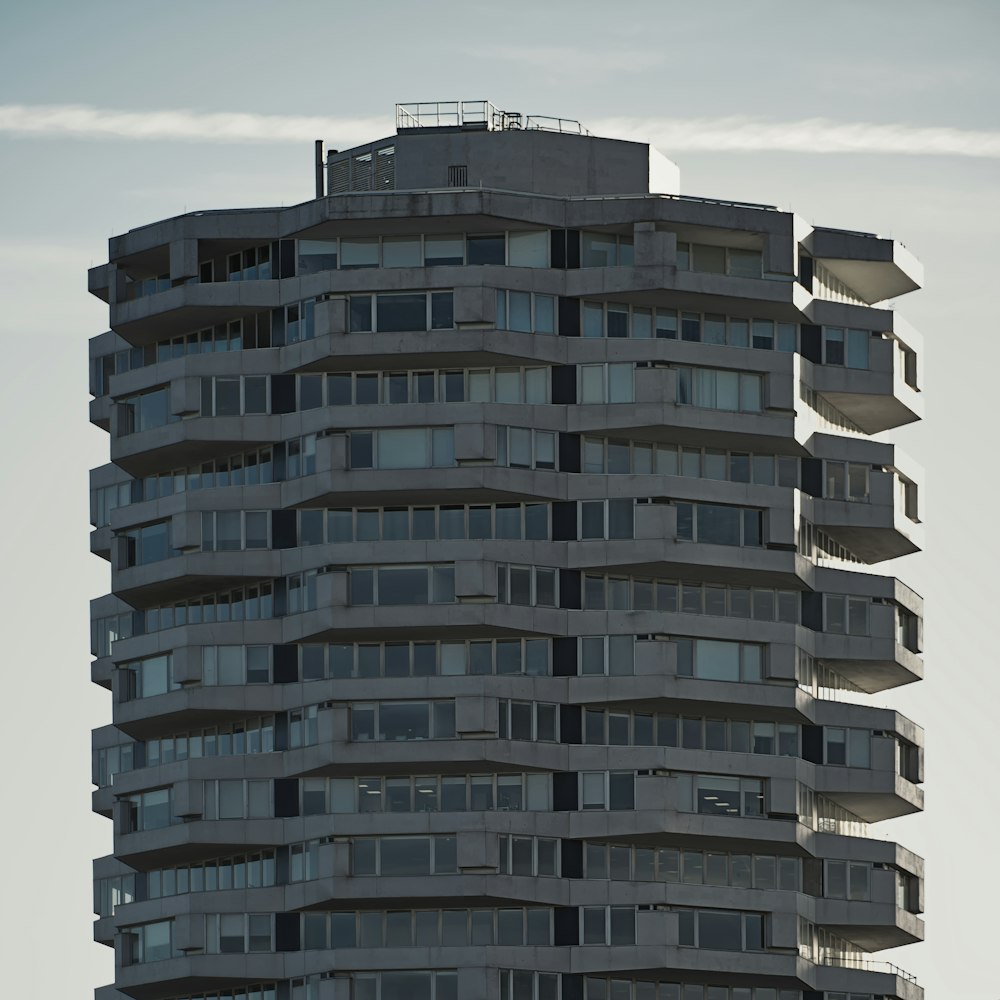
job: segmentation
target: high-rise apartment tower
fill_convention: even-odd
[[[319,159],[316,199],[289,208],[192,212],[112,238],[108,263],[90,271],[90,290],[110,305],[110,331],[91,340],[91,420],[109,432],[111,462],[92,472],[92,551],[111,562],[112,593],[93,602],[93,680],[110,691],[113,723],[94,732],[94,809],[113,823],[114,853],[95,862],[96,940],[115,949],[115,981],[98,1000],[918,1000],[922,990],[883,953],[921,938],[922,859],[870,832],[872,824],[921,809],[922,730],[869,696],[921,678],[921,598],[876,565],[920,547],[916,470],[882,433],[920,417],[918,336],[883,303],[917,287],[921,268],[901,245],[869,234],[814,227],[770,206],[679,196],[676,168],[645,144],[592,137],[575,123],[507,114],[481,103],[399,106],[395,136]]]

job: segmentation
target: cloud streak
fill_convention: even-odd
[[[717,118],[609,118],[588,123],[593,134],[650,141],[667,155],[686,152],[765,152],[881,154],[1000,158],[1000,132],[942,127],[920,127],[897,124],[853,123],[817,118],[782,123],[744,116]],[[191,110],[125,111],[81,105],[0,105],[0,134],[27,136],[70,136],[91,139],[163,140],[226,143],[272,143],[309,141],[320,137],[343,149],[393,132],[389,118],[336,118],[227,112],[205,113]]]
[[[970,130],[942,127],[916,127],[897,124],[847,123],[821,118],[780,123],[740,116],[724,118],[680,119],[605,119],[590,124],[594,133],[621,138],[642,136],[665,153],[715,151],[750,152],[846,153],[949,156],[1000,158],[1000,132]]]
[[[191,110],[126,111],[81,105],[0,105],[0,133],[42,136],[71,136],[92,139],[171,140],[228,143],[274,143],[322,138],[347,146],[363,142],[392,131],[392,123],[384,118],[333,118],[228,112],[204,113]]]

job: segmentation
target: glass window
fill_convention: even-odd
[[[505,258],[506,251],[505,244],[505,238],[503,234],[491,235],[469,234],[466,240],[466,246],[469,265],[480,265],[489,264],[502,265],[506,263]]]
[[[373,268],[378,266],[379,260],[379,241],[377,237],[354,237],[341,239],[340,248],[341,253],[340,262],[341,269]]]
[[[462,265],[464,261],[464,238],[460,235],[427,235],[424,241],[424,265],[432,266]]]
[[[509,248],[509,265],[516,267],[530,267],[543,268],[548,267],[548,262],[550,238],[548,230],[539,232],[512,232],[508,234]]]
[[[419,236],[387,236],[382,238],[382,266],[387,268],[392,267],[420,267],[423,262],[421,240]]]

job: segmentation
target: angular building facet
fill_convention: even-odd
[[[91,340],[91,420],[110,434],[110,463],[92,472],[92,551],[111,563],[112,593],[93,601],[93,681],[110,691],[112,724],[94,731],[94,809],[113,823],[113,853],[95,861],[95,939],[115,951],[115,979],[98,1000],[918,1000],[923,993],[889,950],[922,939],[923,861],[873,825],[922,809],[922,730],[873,696],[921,678],[921,598],[879,565],[921,547],[916,469],[884,433],[921,417],[918,335],[883,304],[919,286],[920,266],[900,244],[868,234],[815,227],[770,206],[679,196],[676,168],[645,144],[592,137],[574,123],[506,114],[482,104],[399,106],[395,136],[327,156],[316,199],[290,208],[202,211],[155,223],[110,240],[109,262],[90,271],[90,290],[110,305],[110,331]]]

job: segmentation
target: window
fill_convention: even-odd
[[[103,527],[109,525],[111,512],[115,509],[132,503],[132,479],[125,482],[91,490],[91,507],[93,514],[91,523],[96,527]]]
[[[713,816],[726,816],[761,817],[765,814],[764,783],[761,779],[712,775],[681,775],[677,776],[679,790],[678,794],[679,808],[686,808],[686,803],[691,802],[690,811]]]
[[[173,285],[168,272],[154,277],[136,277],[126,274],[126,296],[129,301],[170,289]]]
[[[497,603],[527,606],[558,607],[558,571],[550,568],[530,566],[514,566],[500,563],[497,567]]]
[[[180,555],[180,551],[172,547],[170,541],[170,521],[163,521],[125,531],[117,536],[121,543],[120,568],[126,568],[147,565]]]
[[[270,547],[270,511],[236,511],[202,512],[202,551],[237,551],[257,549],[265,549]]]
[[[634,537],[634,501],[630,498],[589,501],[581,501],[579,505],[580,511],[579,539],[630,539]]]
[[[621,979],[609,979],[586,976],[583,981],[583,1000],[802,1000],[803,993],[799,989],[781,990],[772,987],[748,987],[706,986],[699,984],[687,984]],[[834,994],[827,992],[824,996],[829,1000],[872,1000],[871,994]],[[531,995],[526,992],[522,995],[528,999]],[[506,995],[502,995],[502,1000],[507,1000]]]
[[[164,828],[177,822],[171,811],[171,788],[160,788],[127,796],[119,800],[123,804],[122,819],[122,832],[127,833]]]
[[[871,730],[850,728],[824,727],[824,764],[865,768],[870,768],[870,750],[872,734]]]
[[[466,238],[466,257],[468,265],[504,265],[506,260],[505,233],[496,234],[468,234]]]
[[[297,275],[303,275],[316,273],[326,270],[336,269],[338,261],[338,242],[335,238],[327,240],[296,240],[297,250]]]
[[[227,646],[202,646],[202,683],[207,686],[271,683],[271,646],[259,645],[250,646],[231,645]]]
[[[305,948],[390,948],[423,947],[552,945],[552,916],[549,908],[504,908],[497,909],[404,910],[319,913],[302,914],[302,937]]]
[[[677,270],[688,270],[722,274],[739,277],[763,278],[763,256],[761,251],[741,249],[729,247],[683,242],[677,242]]]
[[[160,695],[181,688],[172,678],[172,658],[169,653],[121,664],[119,668],[122,684],[119,693],[121,701],[127,701]]]
[[[514,267],[524,267],[545,268],[549,267],[550,234],[548,230],[530,232],[508,232],[508,265]]]
[[[764,951],[764,915],[757,913],[746,913],[718,910],[683,910],[679,911],[680,923],[679,945],[717,950],[734,951]]]
[[[635,808],[634,785],[634,772],[583,772],[579,774],[580,792],[580,809],[585,810],[631,810]]]
[[[353,704],[350,709],[351,723],[351,739],[355,741],[382,740],[389,741],[455,738],[455,701],[437,701],[432,702],[383,702],[371,704]]]
[[[554,973],[547,973],[518,970],[501,969],[499,973],[500,985],[499,1000],[556,1000],[559,996],[559,976]]]
[[[362,778],[300,779],[304,814],[319,814],[327,811],[327,793],[329,793],[329,812],[338,813],[399,812],[538,811],[549,811],[552,807],[552,775],[548,773],[527,774],[422,776],[393,778],[370,777]]]
[[[499,703],[499,728],[498,735],[500,739],[558,742],[558,704],[542,703],[501,699]]]
[[[273,815],[273,798],[270,780],[221,779],[204,781],[204,805],[203,818],[207,820],[268,818]]]
[[[349,332],[415,332],[454,328],[454,293],[450,291],[386,293],[349,296]]]
[[[582,365],[578,366],[578,400],[581,404],[606,403],[629,403],[634,401],[634,364],[612,364]]]
[[[367,404],[395,404],[469,401],[473,402],[550,403],[550,370],[545,367],[529,368],[502,368],[385,372],[334,373],[327,376],[327,399],[330,406],[345,406]]]
[[[661,476],[682,476],[735,482],[798,487],[798,459],[791,456],[764,455],[710,448],[681,447],[670,444],[584,437],[582,455],[583,471],[587,473],[631,474],[655,474]]]
[[[113,916],[118,906],[135,901],[135,874],[131,875],[123,875],[94,880],[94,903],[93,912],[100,917]]]
[[[509,835],[500,834],[498,839],[499,847],[499,873],[518,876],[558,876],[560,847],[557,839]]]
[[[824,497],[832,499],[865,502],[869,502],[869,475],[871,467],[864,464],[825,460],[824,465]]]
[[[169,388],[161,387],[119,400],[116,407],[118,415],[117,436],[124,436],[149,430],[180,420],[180,417],[170,412]]]
[[[457,971],[430,972],[421,970],[372,973],[350,973],[350,996],[358,1000],[458,1000]],[[305,993],[297,995],[293,992],[292,1000],[308,1000]],[[297,981],[293,980],[293,991]]]
[[[122,927],[123,951],[123,964],[130,965],[166,960],[180,954],[174,948],[172,942],[172,919],[136,926]]]
[[[153,899],[194,892],[250,888],[273,886],[276,882],[275,851],[267,851],[260,853],[223,858],[185,866],[151,870],[146,875],[147,897]]]
[[[703,543],[736,546],[763,546],[763,511],[755,509],[706,504],[695,504],[678,502],[674,505],[677,509],[677,539],[696,541]]]
[[[194,759],[202,757],[268,753],[274,751],[274,715],[253,716],[237,721],[175,733],[171,735],[145,741],[145,766],[154,766],[179,760]]]
[[[449,467],[455,465],[454,450],[454,432],[452,427],[436,428],[414,428],[367,431],[352,431],[349,435],[349,464],[351,469],[409,469],[416,468]]]
[[[529,333],[556,334],[556,296],[501,289],[496,292],[496,312],[495,329]]]
[[[800,891],[801,865],[799,858],[728,853],[674,848],[649,848],[593,842],[583,842],[584,877],[588,879],[606,879],[714,885],[773,890]]]
[[[764,376],[754,373],[717,369],[678,367],[678,403],[729,411],[762,412]]]
[[[824,599],[824,631],[834,634],[844,634],[862,636],[868,636],[870,627],[869,620],[871,599],[867,597],[852,597],[843,595],[825,594]]]
[[[799,623],[800,596],[799,592],[671,580],[653,580],[633,578],[625,581],[618,581],[594,574],[584,574],[584,608],[589,609],[650,610],[712,616]]]
[[[355,838],[351,842],[352,874],[357,876],[368,875],[407,876],[411,875],[452,874],[458,872],[455,835],[437,835],[439,836],[408,837]]]
[[[273,584],[268,582],[235,590],[219,592],[168,605],[150,607],[141,612],[143,633],[147,634],[181,625],[217,622],[267,619],[273,617]]]
[[[352,568],[349,572],[350,604],[355,605],[418,605],[454,602],[454,566],[449,564],[438,565],[380,566],[372,568]]]
[[[497,426],[497,452],[496,465],[514,468],[543,469],[556,469],[556,432],[525,428]]]
[[[291,303],[278,310],[276,323],[283,321],[284,329],[284,343],[288,345],[315,338],[315,299],[309,299],[296,303]]]
[[[850,329],[823,326],[823,362],[829,365],[844,366],[857,369],[869,369],[869,351],[872,335],[870,331],[859,329]]]
[[[484,504],[480,505],[453,505],[437,507],[366,508],[358,509],[304,510],[299,512],[299,544],[346,543],[357,541],[427,541],[450,539],[547,539],[549,535],[549,504]]]
[[[583,337],[598,338],[677,339],[677,310],[630,306],[626,303],[583,301],[582,306],[582,317],[581,332]]]
[[[269,397],[269,385],[270,379],[266,376],[217,376],[201,378],[201,416],[234,416],[256,414],[266,414],[270,412]]]
[[[597,708],[585,708],[584,712],[583,743],[588,744],[634,745],[678,747],[686,749],[799,757],[800,753],[799,727],[794,724],[682,716],[672,714],[613,711]]]
[[[598,267],[631,266],[634,262],[634,251],[632,236],[620,236],[616,234],[584,231],[581,235],[581,267]]]
[[[228,254],[227,259],[227,281],[266,280],[272,278],[271,255],[271,244],[265,244],[255,247],[251,247],[239,252]]]
[[[102,788],[112,785],[115,775],[131,771],[134,766],[134,743],[130,742],[92,751],[92,781],[97,787]]]
[[[635,637],[630,635],[586,636],[579,639],[578,661],[580,675],[631,676],[634,672]]]
[[[920,652],[920,634],[923,620],[917,615],[899,605],[896,605],[896,642],[913,652]]]
[[[582,945],[622,945],[635,943],[635,921],[636,910],[634,906],[585,906],[580,908],[580,941]]]
[[[240,953],[269,952],[274,950],[273,939],[273,915],[268,913],[259,914],[225,913],[223,914],[206,914],[206,952],[211,953]]]
[[[866,863],[830,860],[825,860],[824,865],[823,895],[829,898],[857,900],[870,900],[870,883],[871,863]]]
[[[582,305],[582,336],[590,337],[682,340],[688,342],[702,342],[708,344],[769,350],[791,353],[798,349],[798,325],[770,320],[729,317],[722,314],[681,311],[674,309],[631,306],[626,303],[584,301]]]
[[[674,641],[677,647],[677,675],[707,680],[759,683],[763,675],[764,645],[755,643],[745,643],[723,640],[698,639],[675,637]]]
[[[411,677],[477,674],[525,674],[544,677],[551,673],[551,643],[545,639],[502,639],[449,642],[430,641],[377,643],[300,644],[300,678],[307,681],[327,678],[344,679],[354,677]]]

